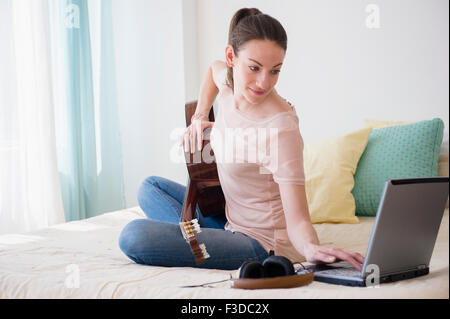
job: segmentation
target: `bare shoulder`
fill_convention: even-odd
[[[294,106],[287,100],[276,93],[274,96],[273,101],[273,103],[271,103],[272,108],[271,113],[275,114],[278,113],[286,112],[290,111],[294,109]]]
[[[226,62],[219,60],[215,60],[211,65],[212,74],[213,80],[219,90],[224,86],[226,86],[227,70],[227,66]]]

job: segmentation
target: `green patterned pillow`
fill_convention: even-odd
[[[372,130],[366,148],[359,161],[354,177],[354,187],[352,191],[355,200],[357,216],[375,216],[384,186],[386,180],[398,178],[429,177],[437,176],[438,161],[443,135],[444,123],[440,118],[418,122],[411,124],[386,127]]]

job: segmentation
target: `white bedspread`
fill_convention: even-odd
[[[288,289],[243,290],[229,288],[227,283],[216,284],[214,288],[180,288],[180,286],[199,284],[229,278],[230,271],[187,268],[172,268],[138,265],[128,259],[118,248],[118,237],[123,227],[131,220],[144,217],[143,212],[137,207],[105,214],[89,219],[57,225],[31,233],[0,236],[0,298],[449,298],[449,237],[448,208],[445,212],[430,265],[430,274],[423,277],[382,285],[378,288],[359,288],[339,286],[315,282],[307,286]],[[364,255],[369,239],[374,218],[360,218],[360,224],[324,224],[314,225],[323,244],[355,250]]]

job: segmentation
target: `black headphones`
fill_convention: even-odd
[[[248,260],[243,263],[240,268],[239,274],[239,278],[250,278],[254,279],[259,278],[265,278],[295,275],[295,270],[293,265],[289,259],[283,256],[279,256],[271,255],[264,260],[262,264],[260,262],[252,260]]]
[[[274,256],[272,250],[270,256],[265,259],[262,263],[251,259],[244,262],[239,269],[239,279],[233,279],[230,273],[230,279],[221,280],[216,282],[212,282],[198,285],[182,286],[186,288],[199,287],[210,287],[207,285],[228,281],[230,282],[232,288],[253,289],[286,288],[290,288],[299,287],[310,283],[314,280],[313,272],[305,270],[302,272],[296,272],[293,265],[289,259],[283,256]]]

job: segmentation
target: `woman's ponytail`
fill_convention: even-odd
[[[230,24],[229,31],[228,44],[231,44],[232,40],[233,32],[240,21],[249,16],[253,15],[262,14],[262,13],[259,9],[255,8],[242,8],[237,11],[232,18]]]

